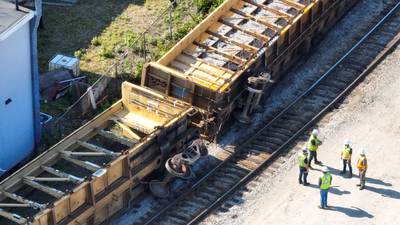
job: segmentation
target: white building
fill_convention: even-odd
[[[30,10],[21,6],[17,9],[15,3],[3,0],[0,0],[0,164],[1,174],[10,169],[29,156],[33,152],[35,145],[39,140],[40,134],[39,107],[38,74],[36,40],[37,38],[36,33],[41,11],[41,2],[35,0],[35,10]]]

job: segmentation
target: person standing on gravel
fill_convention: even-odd
[[[346,139],[344,143],[344,148],[341,153],[341,158],[343,162],[343,170],[339,173],[341,174],[345,174],[346,172],[346,168],[348,164],[349,170],[349,176],[351,179],[352,175],[352,169],[351,162],[352,148],[350,147],[351,141],[348,139]]]
[[[357,167],[359,171],[359,173],[360,183],[358,184],[356,185],[360,187],[359,189],[362,190],[365,188],[365,183],[367,167],[368,167],[366,155],[366,149],[362,148],[359,153],[360,154],[360,158],[359,158],[357,163]]]
[[[298,182],[299,180],[299,184],[303,184],[305,186],[309,185],[308,181],[307,183],[308,169],[308,158],[307,160],[308,153],[307,148],[304,148],[303,151],[298,154],[299,175]]]
[[[328,196],[328,192],[331,185],[332,179],[332,177],[330,173],[329,168],[325,166],[325,167],[322,168],[323,175],[319,178],[319,182],[318,182],[320,189],[320,203],[319,208],[324,209],[328,207],[327,202]]]
[[[309,152],[309,156],[308,163],[309,168],[313,168],[311,166],[311,162],[314,158],[314,163],[320,165],[321,163],[321,162],[317,160],[317,150],[318,148],[322,143],[318,138],[319,133],[317,129],[314,129],[312,132],[311,136],[310,136],[307,144],[307,148]]]

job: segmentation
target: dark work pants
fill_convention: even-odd
[[[307,169],[304,167],[299,167],[299,171],[300,171],[298,180],[300,184],[301,183],[307,183],[307,179],[308,173]]]
[[[318,160],[317,159],[317,151],[309,151],[309,154],[308,165],[311,165],[311,161],[314,159],[314,163],[317,164]]]
[[[352,172],[351,159],[347,160],[344,160],[343,158],[343,168],[342,172],[345,173],[346,173],[346,168],[348,164],[350,174],[352,174]]]

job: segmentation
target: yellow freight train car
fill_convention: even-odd
[[[262,93],[268,88],[270,80],[275,80],[297,60],[298,56],[308,52],[313,42],[339,19],[358,0],[227,0],[195,28],[157,62],[148,63],[143,70],[142,87],[125,82],[122,86],[122,99],[82,127],[36,158],[0,183],[0,224],[67,225],[92,225],[107,224],[107,219],[128,206],[128,203],[143,192],[142,180],[159,169],[164,170],[166,159],[186,149],[199,135],[199,127],[205,137],[214,138],[235,109],[238,120],[246,122],[251,111],[257,108]]]
[[[242,110],[236,117],[243,121],[249,120],[247,115],[258,103],[261,94],[269,85],[265,83],[270,79],[275,80],[296,61],[299,55],[307,53],[313,40],[317,39],[343,15],[358,0],[227,0],[195,28],[158,61],[149,63],[144,67],[141,84],[154,90],[184,101],[191,104],[200,110],[202,116],[197,118],[197,122],[207,136],[214,136],[234,109]],[[260,71],[269,73],[258,78]]]
[[[153,91],[125,82],[122,86],[122,99],[91,121],[33,160],[11,176],[0,183],[0,225],[10,224],[55,225],[83,225],[88,224],[93,225],[104,224],[111,216],[127,207],[130,200],[134,199],[144,191],[143,187],[140,183],[142,179],[160,168],[164,169],[165,160],[172,155],[185,149],[193,140],[199,136],[197,129],[190,126],[189,119],[192,109],[189,104],[157,94]]]

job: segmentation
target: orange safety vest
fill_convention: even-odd
[[[358,169],[363,171],[364,170],[367,168],[367,158],[364,156],[362,156],[358,159],[357,166]]]

